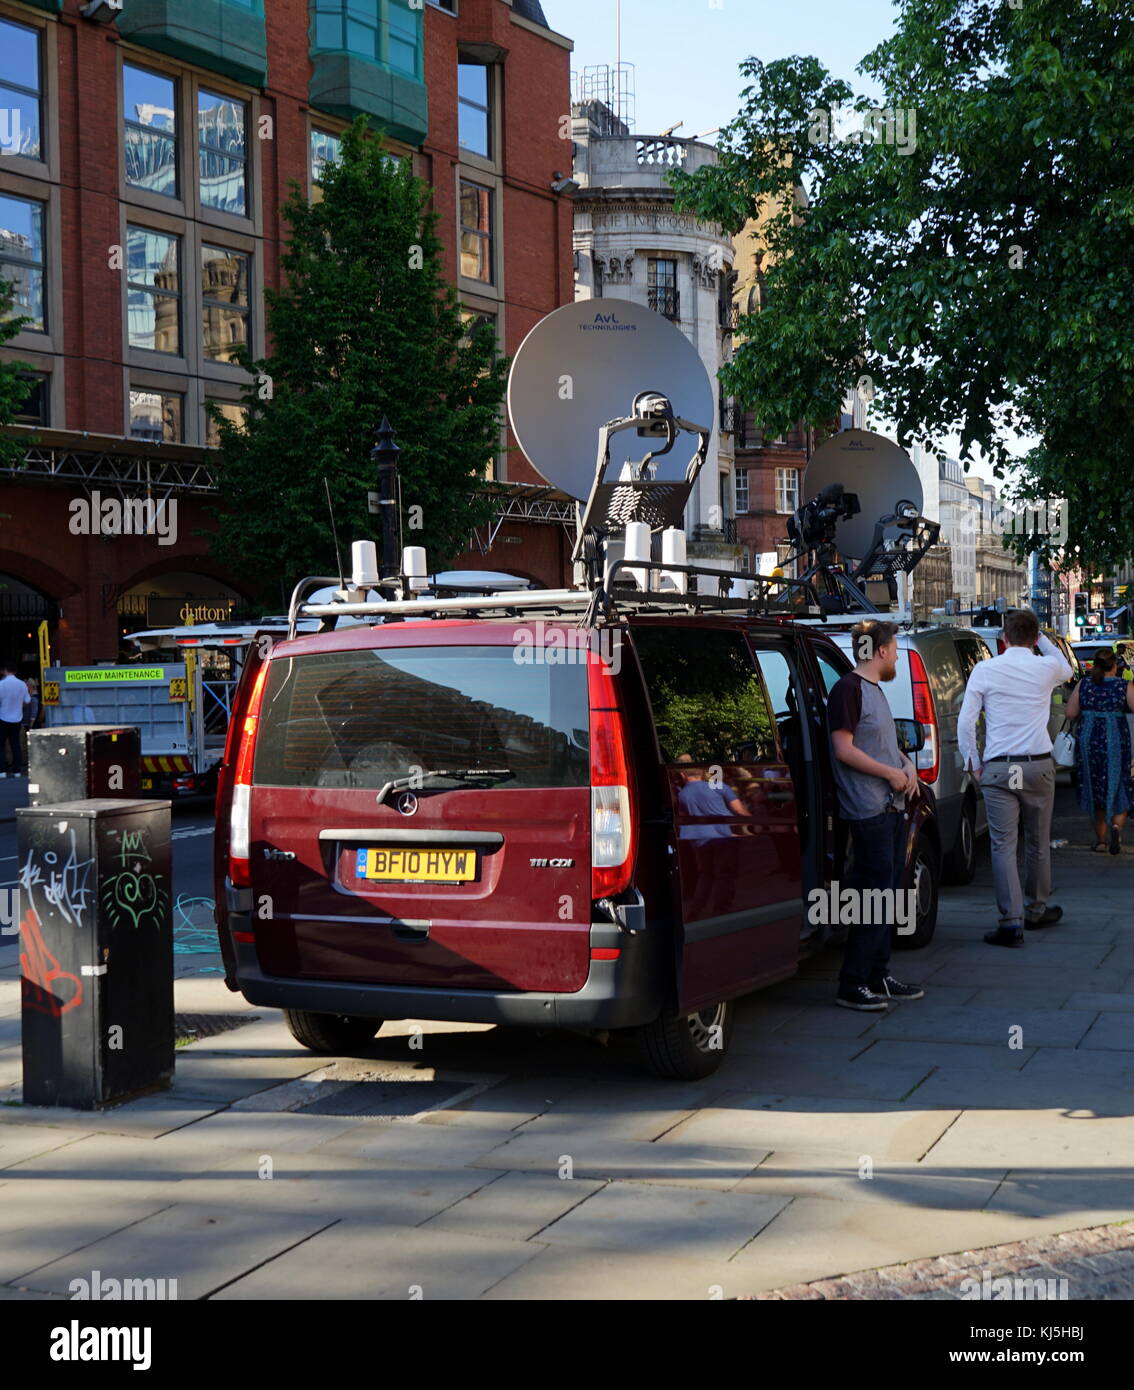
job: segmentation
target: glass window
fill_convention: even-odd
[[[174,80],[127,63],[123,65],[123,96],[125,175],[127,184],[160,195],[174,197],[178,194],[177,159],[176,84]]]
[[[251,348],[249,329],[249,286],[250,258],[247,254],[203,244],[201,270],[204,356],[212,360],[230,362],[236,361],[236,349],[240,346]]]
[[[45,205],[39,201],[0,195],[0,274],[13,288],[13,302],[10,316],[25,317],[31,321],[25,327],[46,332],[45,306],[44,225]]]
[[[749,469],[737,469],[735,473],[735,508],[738,515],[747,513],[749,509]]]
[[[241,404],[209,398],[205,403],[215,408],[225,420],[238,429],[243,429],[247,423],[248,408]],[[210,413],[206,412],[206,447],[220,447],[220,426]]]
[[[460,197],[461,236],[460,241],[460,274],[487,283],[493,283],[493,261],[491,223],[492,209],[492,190],[462,179]]]
[[[183,441],[183,395],[140,388],[130,390],[130,438],[154,442],[176,443]]]
[[[634,628],[633,641],[643,671],[663,760],[670,765],[688,761],[700,766],[774,760],[774,740],[767,701],[743,634],[724,630],[651,627]]]
[[[181,351],[180,326],[180,248],[178,238],[145,228],[131,226],[127,230],[128,320],[128,338],[131,347],[175,354]]]
[[[416,772],[484,770],[487,784],[504,788],[585,786],[589,780],[587,677],[585,665],[519,664],[513,647],[385,648],[310,655],[271,662],[255,756],[255,782],[277,786],[381,788],[387,781]],[[462,783],[459,778],[423,778],[423,788],[447,789]]]
[[[413,78],[420,77],[422,24],[420,7],[411,9],[406,0],[315,0],[314,46],[316,50],[345,51]]]
[[[313,187],[321,183],[325,166],[338,160],[341,150],[341,137],[323,130],[312,129],[310,135],[310,179]]]
[[[679,303],[677,285],[677,260],[668,258],[650,258],[648,262],[647,286],[649,307],[664,316],[674,321],[679,320]]]
[[[385,61],[391,69],[411,77],[416,77],[419,51],[419,11],[412,11],[403,0],[386,0],[386,14],[388,29],[388,49]]]
[[[962,679],[967,682],[969,676],[974,668],[982,660],[991,655],[985,643],[981,639],[966,637],[957,637],[955,648],[961,670]]]
[[[201,89],[198,94],[198,132],[200,197],[202,206],[241,216],[248,216],[247,195],[246,105],[242,102]]]
[[[828,695],[835,684],[847,670],[851,669],[849,663],[843,667],[836,664],[836,659],[826,654],[817,654],[817,658],[820,672],[826,692]]]
[[[42,90],[40,40],[39,30],[0,17],[0,154],[11,154],[42,161],[43,153],[41,138]]]
[[[486,158],[491,158],[490,107],[489,91],[490,71],[485,64],[461,62],[458,66],[459,141],[461,147]]]
[[[776,468],[775,473],[776,501],[776,509],[778,513],[787,514],[794,513],[799,507],[799,470],[794,468]]]
[[[48,373],[27,372],[20,374],[20,380],[24,382],[27,388],[27,394],[15,412],[15,423],[27,426],[47,427],[50,422],[49,399],[50,377]]]

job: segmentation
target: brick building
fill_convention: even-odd
[[[293,179],[317,198],[319,171],[349,120],[364,112],[387,131],[386,146],[431,185],[448,267],[469,319],[489,318],[509,355],[539,318],[573,297],[570,200],[551,186],[569,165],[570,41],[551,29],[537,0],[290,0],[132,0],[83,15],[83,0],[0,0],[0,272],[16,285],[17,309],[33,321],[3,352],[31,368],[20,429],[35,435],[23,466],[3,475],[0,529],[0,653],[31,665],[36,624],[49,621],[55,658],[69,663],[116,658],[121,631],[266,600],[211,560],[202,536],[216,459],[204,403],[236,413],[245,373],[230,360],[236,343],[264,351],[263,291],[279,285],[280,206]],[[500,499],[490,560],[479,552],[465,560],[559,583],[567,547],[560,509],[502,427],[500,448],[486,480]],[[152,535],[75,535],[69,526],[74,501],[94,495],[119,500],[178,498],[180,513],[175,545]]]

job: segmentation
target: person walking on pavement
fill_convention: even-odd
[[[1077,794],[1080,807],[1093,817],[1096,837],[1094,851],[1119,854],[1122,834],[1127,815],[1134,809],[1134,779],[1131,775],[1131,739],[1127,713],[1134,713],[1134,684],[1121,678],[1115,651],[1100,649],[1095,655],[1090,672],[1075,689],[1068,702],[1066,713],[1068,720],[1080,719],[1076,741]]]
[[[998,928],[983,937],[990,944],[1006,947],[1023,947],[1025,924],[1029,929],[1049,926],[1062,918],[1062,908],[1047,905],[1051,889],[1050,832],[1056,775],[1048,726],[1052,691],[1074,674],[1059,650],[1041,631],[1035,613],[1022,608],[1006,615],[1003,631],[1007,649],[997,657],[978,663],[970,675],[958,721],[958,739],[963,766],[973,771],[984,797],[991,842],[993,875],[999,918]],[[1022,887],[1016,852],[1022,822],[1025,848],[1024,882]],[[982,711],[986,719],[983,761],[976,740],[977,721]]]
[[[891,903],[903,877],[908,829],[905,801],[917,786],[916,768],[899,749],[895,721],[880,684],[895,679],[898,653],[895,624],[867,619],[850,629],[857,667],[834,683],[828,699],[828,720],[840,809],[849,824],[854,860],[846,885],[858,890],[865,905],[867,890],[884,890]],[[883,912],[881,922],[863,921],[870,913],[859,911],[859,923],[849,925],[836,1002],[840,1006],[861,1011],[887,1010],[889,999],[917,999],[925,996],[921,987],[900,982],[889,971],[893,922]]]
[[[1117,667],[1115,675],[1125,681],[1131,681],[1134,676],[1128,661],[1126,644],[1119,642],[1114,649],[1117,657]]]
[[[10,773],[14,776],[23,776],[22,755],[22,733],[26,707],[31,703],[27,685],[4,666],[0,664],[0,779],[9,776],[9,752],[10,756]]]

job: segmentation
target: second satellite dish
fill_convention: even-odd
[[[586,500],[594,483],[599,429],[609,421],[629,415],[635,396],[644,391],[657,391],[669,398],[675,415],[711,430],[715,411],[714,389],[700,356],[681,330],[649,307],[622,299],[598,298],[563,306],[540,321],[525,337],[512,363],[508,388],[509,420],[522,450],[543,478],[572,497]],[[633,429],[612,437],[609,479],[617,479],[626,460],[640,460],[652,445]],[[688,459],[679,449],[658,459],[653,477],[658,481],[683,480]]]
[[[808,463],[805,474],[805,500],[810,500],[832,483],[841,483],[846,492],[857,495],[860,508],[859,515],[840,521],[837,533],[838,550],[846,557],[862,558],[870,550],[876,524],[883,516],[891,515],[900,501],[912,503],[920,515],[923,503],[923,487],[916,468],[906,452],[893,441],[873,432],[853,429],[835,434],[816,450]]]

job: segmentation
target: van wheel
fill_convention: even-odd
[[[972,882],[976,871],[976,809],[973,800],[967,796],[963,804],[954,846],[943,866],[943,881],[950,884],[963,885]]]
[[[284,1009],[285,1022],[294,1039],[311,1051],[322,1054],[342,1055],[367,1048],[382,1025],[382,1020],[353,1016],[335,1015]]]
[[[935,932],[938,904],[940,865],[937,848],[924,833],[918,836],[914,854],[912,885],[916,895],[916,924],[914,933],[906,935],[894,934],[893,942],[894,948],[907,950],[923,948],[929,944]]]
[[[705,1077],[716,1071],[728,1048],[736,1012],[731,1002],[722,1002],[688,1015],[681,1015],[672,1010],[664,1010],[655,1021],[632,1030],[633,1052],[637,1063],[654,1075],[665,1079],[694,1080]]]

